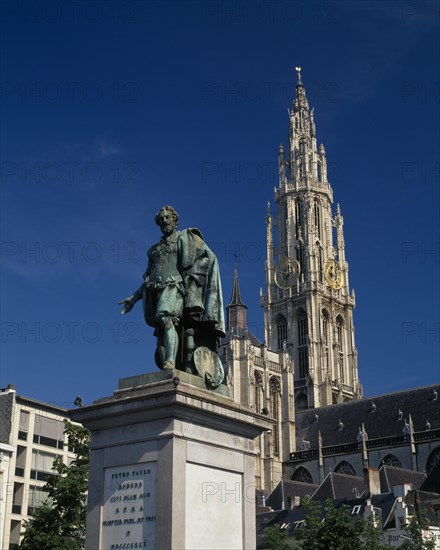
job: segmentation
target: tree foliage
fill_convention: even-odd
[[[35,510],[34,514],[24,525],[24,536],[19,550],[80,550],[84,547],[86,516],[85,496],[87,491],[88,479],[90,432],[85,428],[65,421],[65,432],[67,436],[69,448],[75,452],[76,457],[68,467],[59,457],[54,461],[53,470],[57,473],[50,475],[44,487],[48,494],[48,500]]]
[[[288,532],[287,530],[281,528],[277,525],[267,527],[264,531],[264,543],[266,548],[270,550],[291,550],[291,546],[287,544]]]
[[[309,512],[306,519],[305,526],[297,531],[297,538],[302,544],[303,550],[380,550],[388,548],[382,541],[382,532],[380,528],[376,528],[372,520],[364,520],[361,516],[354,519],[350,516],[349,507],[345,506],[335,508],[332,501],[327,501],[324,508],[323,519],[321,519],[321,508],[318,503],[306,500],[305,505]]]
[[[417,501],[417,497],[416,495],[415,504],[415,513],[411,515],[409,521],[405,527],[407,535],[403,543],[399,548],[402,550],[435,550],[435,541],[431,538],[424,537],[424,533],[428,532],[429,528],[429,523],[427,519],[426,512],[419,505]]]

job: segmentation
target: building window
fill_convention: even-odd
[[[316,232],[319,240],[320,238],[321,240],[321,224],[320,207],[319,203],[316,199],[314,202],[314,223]]]
[[[354,469],[351,464],[346,461],[341,461],[336,467],[334,471],[336,472],[334,473],[339,473],[348,475],[352,476],[356,476],[356,473]]]
[[[304,410],[308,408],[308,400],[306,394],[302,393],[300,393],[297,397],[295,401],[297,409],[300,410]]]
[[[345,379],[344,374],[344,326],[342,317],[338,316],[336,320],[337,343],[338,353],[338,376],[341,383],[344,383]]]
[[[381,464],[395,467],[399,468],[403,468],[401,461],[395,456],[391,454],[388,454],[382,459]]]
[[[303,467],[298,467],[295,471],[292,477],[292,480],[295,481],[312,484],[314,482],[310,473],[307,469]]]
[[[29,411],[28,411],[21,409],[20,410],[19,429],[24,432],[28,432],[29,430],[29,421],[30,415]]]
[[[287,203],[284,203],[282,207],[282,215],[283,219],[282,220],[283,238],[283,242],[287,244],[288,238],[287,240],[288,228],[288,210]],[[284,253],[287,255],[285,250]]]
[[[272,431],[272,447],[274,456],[279,456],[279,432],[280,410],[280,402],[281,388],[279,380],[274,376],[272,376],[269,381],[270,403],[270,413],[272,418],[276,421]]]
[[[323,253],[322,248],[319,242],[317,242],[316,245],[317,250],[318,268],[318,280],[319,282],[323,282]]]
[[[255,409],[257,413],[261,413],[262,412],[263,404],[262,400],[263,394],[263,381],[262,376],[260,372],[256,370],[255,372],[254,370],[255,386],[255,395],[254,397]]]
[[[25,487],[24,483],[18,482],[14,482],[13,489],[13,494],[12,513],[17,514],[21,514],[24,497],[24,487]]]
[[[285,317],[281,315],[280,314],[277,318],[276,322],[277,330],[277,337],[278,351],[282,351],[284,348],[284,343],[287,342],[287,321]]]
[[[299,310],[297,314],[298,340],[298,352],[299,374],[299,379],[305,379],[308,373],[308,324],[307,315],[304,310]]]
[[[330,371],[330,362],[329,343],[330,345],[329,338],[329,315],[327,311],[323,309],[322,316],[322,340],[323,344],[324,364],[324,368],[326,369],[326,373]]]
[[[397,525],[399,530],[405,530],[407,523],[404,516],[398,516],[397,519]]]
[[[308,334],[308,330],[307,315],[304,310],[299,310],[297,314],[298,328],[298,345],[301,346],[307,345]]]
[[[39,444],[55,448],[63,449],[64,443],[64,423],[53,418],[36,414],[35,419],[33,442]]]
[[[22,528],[21,521],[13,520],[11,520],[10,536],[10,540],[9,547],[12,550],[12,549],[16,549],[18,550],[20,541],[20,534],[22,530]]]
[[[23,446],[19,445],[18,444],[17,449],[16,466],[15,471],[15,475],[20,477],[24,477],[25,468],[26,462],[26,456],[27,448]]]
[[[48,492],[44,488],[40,486],[31,485],[29,486],[28,507],[28,514],[32,515],[35,509],[39,507],[45,502],[52,503],[48,496]]]
[[[295,223],[296,235],[296,239],[298,239],[300,235],[300,230],[302,227],[302,207],[301,202],[299,198],[298,197],[295,201]]]
[[[34,434],[33,438],[33,442],[37,444],[48,446],[54,448],[60,449],[62,450],[64,446],[64,441],[51,438],[42,435]]]
[[[55,459],[59,457],[59,455],[48,453],[38,450],[32,450],[32,458],[30,478],[42,481],[46,481],[50,475],[54,473],[53,470],[53,464]]]
[[[300,273],[303,274],[305,273],[304,253],[304,248],[302,244],[303,243],[299,243],[296,248],[296,254],[297,258],[296,258],[300,266]]]

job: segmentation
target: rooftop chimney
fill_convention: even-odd
[[[367,493],[367,496],[371,496],[375,494],[379,494],[381,492],[379,470],[375,468],[363,468],[364,475],[365,489]]]

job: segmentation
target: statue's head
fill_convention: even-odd
[[[160,226],[161,230],[164,234],[169,234],[173,232],[177,227],[179,219],[179,216],[176,210],[170,205],[166,205],[161,208],[155,217],[155,223]]]

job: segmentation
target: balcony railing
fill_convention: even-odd
[[[410,435],[395,436],[366,440],[366,446],[367,450],[375,449],[383,447],[388,447],[399,446],[409,444],[410,440]],[[322,456],[330,456],[349,453],[362,452],[362,443],[355,442],[338,445],[328,446],[322,448]],[[419,442],[436,440],[440,439],[440,428],[433,430],[428,430],[414,433],[414,442]],[[290,460],[295,461],[316,459],[319,454],[318,449],[308,449],[310,450],[298,451],[290,454]]]

